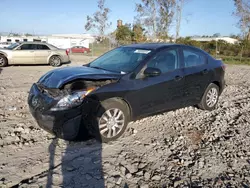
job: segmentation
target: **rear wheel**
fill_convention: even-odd
[[[207,88],[203,96],[201,101],[198,105],[201,109],[210,111],[214,109],[215,109],[217,102],[218,104],[219,94],[219,88],[216,84],[212,83],[207,87]]]
[[[49,60],[49,64],[54,67],[57,67],[61,65],[61,60],[59,56],[52,56]]]
[[[7,59],[4,55],[0,55],[0,67],[4,67],[8,65],[8,63]]]
[[[101,103],[101,104],[98,111],[96,116],[93,118],[93,122],[91,128],[92,130],[90,131],[98,141],[103,142],[107,142],[115,140],[121,136],[125,131],[128,123],[130,115],[129,114],[129,109],[126,103],[120,100],[116,99],[110,99]]]

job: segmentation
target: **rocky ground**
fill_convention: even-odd
[[[151,187],[250,187],[250,67],[244,66],[227,66],[227,72],[226,77],[227,85],[220,99],[217,109],[212,112],[203,111],[194,107],[190,107],[146,118],[129,124],[127,132],[121,139],[109,144],[101,144],[92,139],[83,142],[71,143],[55,139],[49,134],[39,128],[29,113],[27,103],[28,92],[32,83],[38,80],[40,76],[52,68],[48,66],[16,66],[3,68],[0,74],[0,187],[127,187],[140,187],[144,188]],[[71,66],[90,61],[90,58],[74,57]]]

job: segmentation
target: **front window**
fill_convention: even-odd
[[[151,50],[144,49],[140,49],[129,47],[121,47],[113,50],[107,53],[90,63],[90,67],[98,68],[110,71],[122,73],[127,73],[132,71],[148,56],[151,52]]]
[[[6,48],[8,49],[12,49],[11,50],[15,48],[21,44],[18,43],[14,43],[10,45]]]

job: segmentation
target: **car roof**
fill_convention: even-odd
[[[18,42],[16,43],[23,44],[45,44],[50,45],[48,43],[44,42]]]
[[[156,50],[164,47],[176,46],[180,46],[179,44],[169,43],[142,43],[138,44],[134,44],[123,46],[126,47],[140,48],[152,50]]]

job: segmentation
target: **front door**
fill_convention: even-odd
[[[16,64],[33,64],[35,61],[35,56],[34,54],[36,46],[33,44],[22,44],[22,45],[17,48],[18,49],[13,50],[12,55],[13,63]]]
[[[180,61],[178,49],[166,49],[159,52],[153,57],[149,61],[142,71],[142,73],[145,68],[150,67],[157,68],[161,70],[161,74],[159,76],[151,77],[140,77],[136,79],[131,81],[130,85],[131,91],[126,97],[132,107],[134,117],[142,116],[156,113],[162,111],[169,110],[181,107],[181,104],[183,93],[182,89],[184,84],[183,71],[180,67]]]

